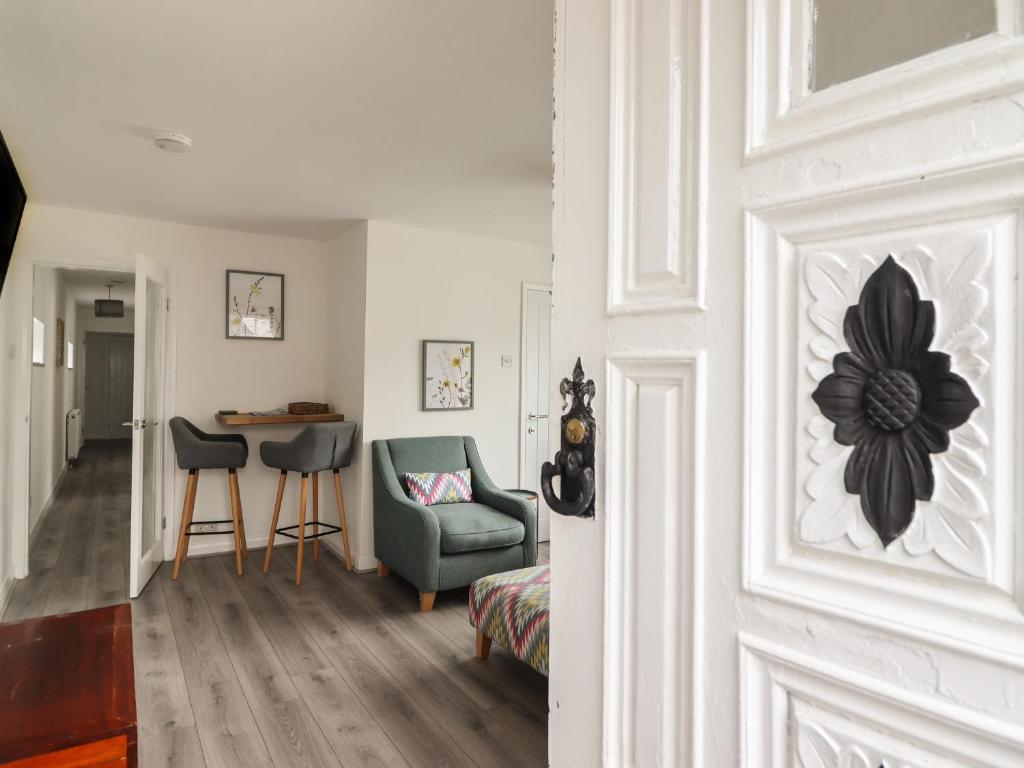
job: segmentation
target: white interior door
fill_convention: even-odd
[[[550,344],[551,290],[549,286],[523,286],[522,327],[520,429],[521,441],[520,474],[519,483],[521,488],[539,492],[541,465],[550,458],[549,405],[550,381]],[[538,498],[538,541],[547,541],[550,537],[550,511],[541,494]]]
[[[134,372],[132,434],[132,483],[130,573],[130,597],[137,598],[162,560],[163,506],[162,486],[165,437],[164,394],[163,390],[165,353],[167,284],[166,271],[150,259],[140,255],[137,260],[135,294]]]
[[[556,37],[553,382],[569,374],[578,355],[599,389],[596,519],[552,519],[551,765],[824,767],[1024,766],[1024,533],[1021,386],[1021,213],[1024,194],[1024,61],[1019,3],[843,2],[832,0],[558,0]]]

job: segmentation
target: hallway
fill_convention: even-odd
[[[127,599],[127,576],[130,502],[131,442],[126,440],[88,441],[82,449],[78,466],[68,469],[52,505],[39,525],[40,529],[30,551],[29,576],[17,583],[1,621],[7,622],[42,616],[90,609],[123,602]]]

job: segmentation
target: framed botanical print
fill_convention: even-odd
[[[423,340],[422,345],[422,410],[427,411],[452,410],[468,410],[473,408],[474,398],[474,341]]]
[[[284,336],[284,275],[280,274],[227,269],[226,280],[226,338],[249,339],[282,340]]]

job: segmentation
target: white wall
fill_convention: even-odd
[[[31,338],[15,331],[21,320],[20,314],[31,311],[31,295],[18,294],[12,285],[31,279],[31,268],[26,264],[13,264],[0,297],[0,395],[5,399],[0,408],[0,514],[0,611],[5,609],[10,596],[14,578],[23,576],[24,572],[17,568],[13,557],[15,541],[21,539],[27,543],[28,533],[25,518],[13,514],[13,510],[27,502],[27,475],[19,472],[19,464],[11,459],[19,454],[26,456],[25,433],[28,428],[28,409],[19,405],[29,395],[23,374],[30,373]]]
[[[15,397],[0,409],[13,424],[28,421],[27,390],[31,375],[25,320],[30,313],[32,263],[65,264],[111,269],[134,267],[135,255],[142,252],[173,269],[176,375],[174,379],[174,411],[210,431],[222,431],[213,419],[217,408],[263,409],[286,405],[289,400],[324,400],[327,327],[325,320],[327,250],[324,243],[235,232],[31,204],[26,209],[11,270],[0,304],[0,348],[6,351],[0,363],[0,384],[9,382]],[[286,273],[286,338],[282,341],[238,341],[224,338],[225,269],[230,268]],[[250,463],[239,475],[249,541],[254,547],[265,541],[277,482],[277,473],[260,465],[257,446],[264,439],[289,439],[297,429],[285,427],[259,427],[243,430],[250,443]],[[15,510],[26,496],[19,479],[26,475],[27,453],[23,441],[12,441],[11,450],[0,456],[0,498],[10,498],[5,510]],[[201,477],[196,510],[196,519],[229,519],[226,473],[210,473]],[[185,474],[175,471],[174,508],[168,522],[168,531],[174,536],[184,492]],[[205,537],[192,543],[192,552],[230,548],[231,537]],[[0,545],[0,574],[12,571],[11,548],[16,529]],[[287,524],[295,514],[291,498],[280,524]]]
[[[76,340],[77,313],[73,299],[64,284],[60,270],[41,266],[34,269],[32,301],[32,315],[42,321],[45,327],[44,365],[32,367],[31,433],[30,516],[29,525],[30,533],[35,530],[47,506],[66,466],[65,455],[65,415],[74,406],[78,369],[69,370],[65,364],[57,367],[57,318],[65,322],[64,342]]]
[[[331,331],[327,346],[326,373],[326,392],[328,401],[359,426],[352,468],[342,471],[343,485],[353,558],[357,559],[360,519],[359,511],[363,492],[363,476],[360,470],[363,455],[362,436],[364,421],[364,360],[366,344],[366,295],[368,222],[364,221],[356,224],[331,243],[326,288]],[[334,521],[336,504],[332,501],[321,507],[329,523]],[[323,541],[331,545],[336,537],[329,537]],[[334,546],[335,550],[341,553],[341,547]]]
[[[370,477],[369,442],[375,439],[435,435],[469,435],[476,438],[483,462],[496,483],[503,487],[516,487],[518,475],[519,373],[521,289],[522,282],[551,282],[551,249],[370,221],[368,227],[368,243],[364,423],[361,431],[363,484],[357,519],[350,522],[356,536],[359,568],[374,567],[372,535],[372,488]],[[475,341],[474,409],[460,412],[421,412],[421,342],[425,339],[463,339]],[[513,367],[500,367],[501,354],[512,355]]]

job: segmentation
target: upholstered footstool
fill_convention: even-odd
[[[549,582],[550,566],[543,565],[490,575],[477,580],[470,585],[469,598],[470,622],[477,629],[476,654],[479,659],[487,659],[492,640],[544,675],[548,675],[550,593]]]

